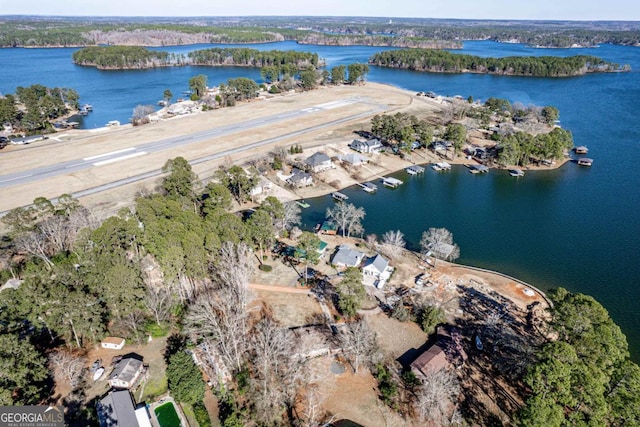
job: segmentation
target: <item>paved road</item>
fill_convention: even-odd
[[[144,144],[134,147],[52,165],[0,176],[0,189],[54,177],[137,157],[171,148],[171,149],[182,146],[232,134],[238,132],[265,126],[271,126],[286,119],[301,118],[310,114],[361,102],[368,103],[366,99],[352,97],[295,111],[278,114],[266,117],[220,127],[187,135],[178,136]],[[192,165],[214,160],[276,142],[280,140],[304,134],[352,120],[367,116],[380,111],[384,111],[385,106],[372,104],[372,110],[363,113],[347,116],[319,125],[282,135],[278,137],[267,139],[220,152],[190,161]],[[153,171],[120,180],[73,194],[77,197],[83,196],[159,175],[161,170]]]

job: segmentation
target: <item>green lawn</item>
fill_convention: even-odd
[[[154,411],[161,427],[181,427],[180,419],[172,402],[167,402],[157,407]]]

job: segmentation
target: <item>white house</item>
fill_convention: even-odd
[[[286,179],[287,183],[295,187],[301,187],[313,185],[313,180],[312,175],[308,173],[297,169],[293,169],[291,176]]]
[[[370,284],[375,286],[380,289],[384,286],[389,279],[394,268],[389,266],[389,261],[377,253],[375,256],[368,259],[362,269],[365,284]]]
[[[109,377],[109,384],[115,388],[131,388],[136,382],[144,370],[144,367],[142,361],[132,357],[128,357],[122,359],[117,363]]]
[[[351,166],[355,166],[356,167],[368,163],[368,158],[359,154],[355,153],[348,153],[350,154],[340,155],[339,157],[340,161],[347,164]]]
[[[125,339],[120,337],[107,337],[101,341],[101,347],[107,349],[121,350],[124,346],[125,344]]]
[[[349,146],[354,150],[363,153],[378,153],[383,151],[384,147],[380,140],[373,138],[366,141],[354,140],[352,142]]]

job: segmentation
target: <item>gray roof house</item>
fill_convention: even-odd
[[[335,167],[332,162],[330,157],[324,153],[320,152],[316,152],[305,160],[305,163],[312,171],[317,173],[325,170],[330,169]]]
[[[293,169],[292,174],[289,178],[285,179],[287,183],[292,185],[295,187],[300,187],[313,185],[313,180],[312,175],[308,173],[297,169]]]
[[[338,250],[334,255],[332,260],[332,264],[339,267],[357,267],[362,261],[364,257],[364,253],[352,249],[345,245],[341,245]]]
[[[349,146],[354,150],[363,153],[377,153],[381,152],[384,148],[380,140],[373,138],[366,141],[354,140],[352,142]]]
[[[136,415],[134,404],[131,396],[129,390],[112,390],[97,403],[97,410],[100,427],[138,427],[139,425]]]
[[[133,386],[143,371],[144,370],[143,363],[141,360],[131,357],[127,357],[122,359],[117,363],[109,377],[109,384],[115,388],[129,388]]]

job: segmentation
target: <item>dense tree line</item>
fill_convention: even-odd
[[[256,49],[242,48],[211,48],[189,52],[188,56],[194,65],[214,65],[264,67],[272,66],[277,67],[288,65],[293,65],[298,70],[303,69],[310,65],[317,68],[319,65],[319,59],[316,53],[293,51],[281,51],[277,50],[261,51]]]
[[[630,360],[626,338],[604,308],[590,296],[571,293],[561,288],[549,294],[553,304],[551,310],[550,333],[558,338],[544,344],[537,353],[537,362],[529,368],[524,380],[530,391],[525,404],[519,414],[519,425],[530,427],[541,426],[628,426],[640,424],[640,368]]]
[[[424,120],[418,119],[415,115],[411,115],[404,113],[397,113],[393,115],[376,115],[371,120],[371,132],[376,136],[384,140],[393,147],[405,148],[407,151],[411,149],[411,143],[418,140],[422,147],[426,147],[432,142],[434,133],[434,127]]]
[[[592,56],[581,55],[564,58],[548,56],[533,57],[520,57],[486,58],[470,55],[456,54],[439,50],[417,49],[402,49],[376,53],[370,59],[371,64],[379,66],[407,69],[418,71],[449,73],[457,73],[466,72],[523,76],[558,77],[580,75],[592,72],[603,72],[616,71],[622,69],[617,65]]]
[[[536,135],[532,135],[524,132],[518,132],[514,134],[499,137],[497,162],[502,165],[512,165],[527,166],[531,161],[554,160],[562,159],[565,152],[573,148],[573,138],[570,132],[561,128],[554,128],[551,132]]]
[[[78,109],[79,94],[73,89],[65,88],[51,88],[38,84],[27,87],[17,87],[15,95],[9,94],[0,98],[0,124],[8,123],[18,130],[22,130],[29,134],[46,132],[51,129],[51,121],[68,114],[72,110]]]
[[[229,19],[212,17],[195,20],[187,18],[174,18],[160,22],[137,18],[111,18],[107,20],[75,18],[37,19],[12,17],[4,19],[0,34],[0,47],[48,47],[114,45],[158,46],[209,43],[260,43],[293,40],[308,44],[350,45],[358,44],[380,46],[447,48],[460,47],[460,40],[489,40],[524,43],[532,46],[551,47],[593,46],[606,43],[632,46],[640,44],[640,28],[632,22],[610,24],[599,22],[563,22],[541,23],[521,21],[444,20],[397,18],[391,21],[379,18],[361,18],[356,22],[339,18],[271,17],[248,17]]]

